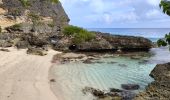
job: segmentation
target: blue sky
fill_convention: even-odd
[[[60,0],[65,9],[65,10],[70,18],[71,19],[70,24],[75,25],[86,28],[169,28],[170,26],[170,16],[168,16],[162,13],[161,9],[159,8],[159,4],[160,0]]]

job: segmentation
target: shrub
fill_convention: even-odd
[[[159,39],[157,42],[158,46],[160,47],[161,46],[165,46],[170,45],[170,33],[165,35],[165,39]]]
[[[55,4],[59,3],[59,0],[49,0],[52,2],[50,3],[55,3]]]
[[[16,24],[10,27],[10,28],[14,30],[21,30],[19,29],[23,26],[20,24]]]
[[[95,38],[95,34],[92,32],[90,32],[82,28],[75,26],[71,26],[73,25],[69,26],[68,26],[64,28],[64,32],[63,30],[64,35],[68,36],[72,36],[73,38],[72,42],[73,40],[73,43],[77,44],[88,41],[93,40],[91,39]]]
[[[19,0],[21,3],[23,7],[27,7],[31,5],[29,1],[30,0]]]
[[[159,47],[162,46],[167,46],[167,44],[163,39],[159,39],[157,42],[157,43]]]

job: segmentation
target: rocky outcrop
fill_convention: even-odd
[[[147,86],[149,87],[147,87],[145,92],[141,93],[138,95],[137,96],[135,99],[136,100],[169,100],[170,98],[170,63],[165,63],[167,64],[160,64],[155,67],[151,73],[150,76],[154,78],[156,80],[154,81]]]
[[[112,35],[107,33],[95,32],[96,33],[96,37],[95,39],[88,42],[84,42],[77,45],[77,49],[81,51],[113,51],[111,52],[119,50],[120,51],[129,51],[127,52],[134,51],[148,51],[152,46],[152,42],[148,39],[142,37],[128,36]]]
[[[10,23],[10,24],[5,26],[9,26],[8,27],[16,24],[20,24],[20,30],[24,31],[22,32],[27,32],[27,33],[31,31],[35,31],[39,33],[46,33],[57,32],[61,30],[63,26],[68,25],[69,19],[62,6],[60,2],[54,2],[50,0],[2,0],[2,3],[0,4],[1,12],[2,12],[0,16],[4,19],[9,21]],[[5,28],[4,26],[3,28]]]
[[[43,56],[47,55],[47,52],[48,50],[42,48],[30,47],[29,49],[28,47],[27,54],[38,55]]]
[[[84,94],[89,93],[90,93],[98,99],[95,100],[132,100],[136,95],[134,92],[130,91],[115,89],[113,88],[109,90],[111,91],[104,91],[97,89],[89,87],[85,87],[82,91]]]
[[[89,40],[85,42],[75,44],[73,41],[72,43],[73,37],[69,36],[65,36],[62,32],[64,26],[68,25],[69,19],[62,6],[60,2],[55,2],[52,0],[1,0],[0,5],[0,22],[4,23],[0,23],[1,28],[6,31],[1,34],[0,35],[0,47],[8,47],[15,46],[19,49],[21,49],[31,47],[42,48],[45,46],[49,46],[53,48],[54,50],[67,51],[74,51],[97,52],[102,52],[131,51],[148,51],[152,46],[152,42],[147,39],[141,37],[125,36],[111,35],[107,33],[95,32],[94,31],[95,38],[91,40]],[[11,23],[5,24],[8,22],[2,22],[5,20]]]

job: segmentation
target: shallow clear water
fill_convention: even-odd
[[[155,66],[157,63],[161,63],[170,61],[170,57],[170,53],[168,54],[169,56],[167,56],[168,51],[167,48],[163,48],[157,49],[159,48],[155,49],[152,49],[151,52],[155,55],[150,58],[145,57],[140,59],[132,59],[129,57],[121,57],[103,58],[99,60],[103,62],[103,63],[88,64],[84,64],[81,62],[72,63],[61,65],[56,65],[56,67],[53,67],[52,70],[56,79],[56,83],[54,84],[53,85],[53,90],[56,94],[61,100],[93,100],[91,95],[85,95],[80,91],[86,86],[95,88],[103,90],[109,90],[109,88],[116,88],[121,89],[121,84],[128,84],[126,83],[134,84],[138,84],[140,85],[140,89],[134,92],[136,92],[143,91],[148,84],[149,83],[153,81],[153,80],[149,75],[151,71]],[[163,59],[161,58],[166,56],[169,57],[169,58]],[[142,63],[142,62],[147,60],[147,63]],[[111,63],[109,62],[116,62],[115,64]]]

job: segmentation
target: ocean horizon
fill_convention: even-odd
[[[86,28],[87,30],[92,31],[98,31],[106,33],[108,33],[116,35],[120,35],[135,36],[139,36],[147,38],[154,42],[155,42],[159,39],[164,37],[166,33],[167,35],[170,31],[170,28]]]

